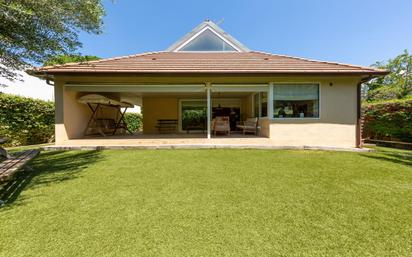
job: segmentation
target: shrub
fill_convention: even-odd
[[[363,134],[364,138],[369,138],[383,140],[401,141],[408,142],[412,142],[412,102],[411,98],[406,100],[398,100],[364,105],[364,125]]]
[[[39,100],[7,94],[0,93],[0,137],[4,137],[9,139],[5,146],[14,146],[34,144],[47,143],[53,141],[54,133],[54,104],[51,102]]]
[[[182,115],[182,128],[185,129],[189,126],[192,125],[205,124],[207,117],[207,113],[205,109],[206,108],[198,108],[200,109],[195,109],[183,110]]]
[[[124,118],[129,130],[134,133],[140,131],[142,128],[142,122],[143,118],[141,114],[137,113],[126,113]]]

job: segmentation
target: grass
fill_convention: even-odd
[[[328,152],[318,151],[220,150],[172,150],[44,152],[31,163],[36,172],[22,175],[2,196],[7,202],[0,210],[0,256],[227,256],[412,256],[412,152],[379,148],[375,153]]]

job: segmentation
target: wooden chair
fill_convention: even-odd
[[[247,133],[255,133],[253,134],[257,135],[257,130],[258,118],[254,117],[256,118],[248,118],[245,120],[243,125],[237,125],[237,128],[241,129],[243,131],[243,135],[245,135]]]
[[[228,116],[217,116],[214,120],[212,128],[216,137],[216,135],[218,132],[222,132],[228,135],[230,135],[230,121]]]

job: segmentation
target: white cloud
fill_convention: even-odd
[[[54,87],[46,83],[46,81],[33,76],[31,76],[24,72],[17,72],[22,75],[23,81],[14,81],[12,82],[0,76],[0,84],[4,84],[8,86],[4,87],[0,87],[0,92],[28,97],[45,100],[54,101]]]

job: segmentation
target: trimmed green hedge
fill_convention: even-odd
[[[381,103],[375,103],[365,105],[363,109],[364,113],[364,118],[363,137],[368,138],[382,140],[400,141],[407,142],[412,142],[412,102],[411,98],[406,100],[398,100]]]
[[[128,128],[131,132],[137,132],[141,130],[142,129],[143,119],[142,115],[137,113],[126,113],[124,118]]]
[[[8,94],[0,93],[0,137],[4,137],[9,139],[5,146],[17,146],[52,142],[54,138],[54,103],[30,98],[17,96]]]

